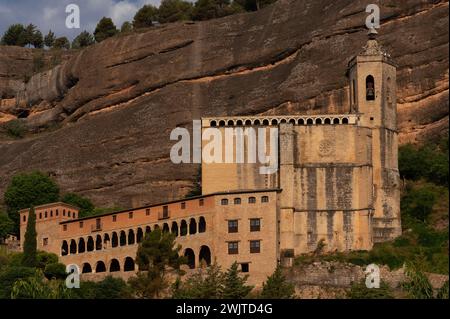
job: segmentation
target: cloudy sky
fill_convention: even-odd
[[[71,40],[83,30],[87,30],[93,32],[98,21],[104,16],[112,18],[118,29],[124,21],[128,21],[132,19],[136,11],[145,4],[151,4],[159,6],[161,0],[0,0],[0,37],[10,24],[17,23],[27,24],[31,23],[37,26],[45,36],[50,28],[58,36],[66,36]],[[80,29],[67,29],[65,25],[65,21],[68,14],[65,11],[67,4],[77,4],[80,9]]]

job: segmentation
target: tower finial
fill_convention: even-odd
[[[375,40],[378,34],[378,33],[374,27],[373,26],[369,29],[368,36],[370,40]]]

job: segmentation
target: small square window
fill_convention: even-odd
[[[228,199],[221,199],[221,205],[228,205]]]
[[[116,222],[117,220],[117,215],[113,215],[112,218],[113,222]]]
[[[181,204],[181,209],[185,209],[186,208],[186,204],[187,203],[183,202]]]
[[[261,202],[264,203],[268,203],[269,201],[269,197],[267,196],[262,196],[261,198]]]
[[[256,198],[254,197],[250,197],[249,196],[248,203],[252,204],[256,203]]]
[[[43,238],[43,246],[47,246],[48,244],[48,238]]]
[[[150,209],[146,209],[146,216],[149,216],[150,214]]]
[[[242,263],[241,266],[241,272],[246,273],[250,272],[249,271],[249,263]]]
[[[228,254],[238,254],[238,242],[228,242]]]
[[[235,206],[236,205],[240,205],[241,203],[241,198],[235,198],[234,201]]]
[[[84,223],[82,220],[79,224],[79,227],[82,228],[83,228],[84,224]]]
[[[133,218],[133,212],[129,212],[128,216],[130,220],[131,219]]]
[[[237,233],[238,231],[238,220],[229,220],[228,223],[228,233]]]
[[[63,231],[67,231],[67,225],[63,225]]]
[[[204,206],[204,199],[199,199],[199,206]]]
[[[250,242],[250,253],[260,253],[260,240],[253,240],[251,241]]]

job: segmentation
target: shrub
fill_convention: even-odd
[[[7,134],[12,137],[17,138],[23,138],[25,134],[26,130],[25,127],[20,120],[11,120],[13,121],[9,121],[5,126]]]

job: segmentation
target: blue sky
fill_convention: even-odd
[[[131,20],[137,10],[145,4],[151,4],[159,6],[161,0],[0,0],[0,37],[4,32],[8,26],[14,23],[18,23],[27,24],[32,23],[38,27],[45,36],[50,28],[58,36],[66,36],[71,40],[83,30],[87,30],[93,32],[97,23],[101,17],[106,16],[111,18],[119,29],[123,22]],[[80,29],[67,29],[65,25],[67,14],[65,11],[66,5],[71,4],[77,4],[80,8]]]

